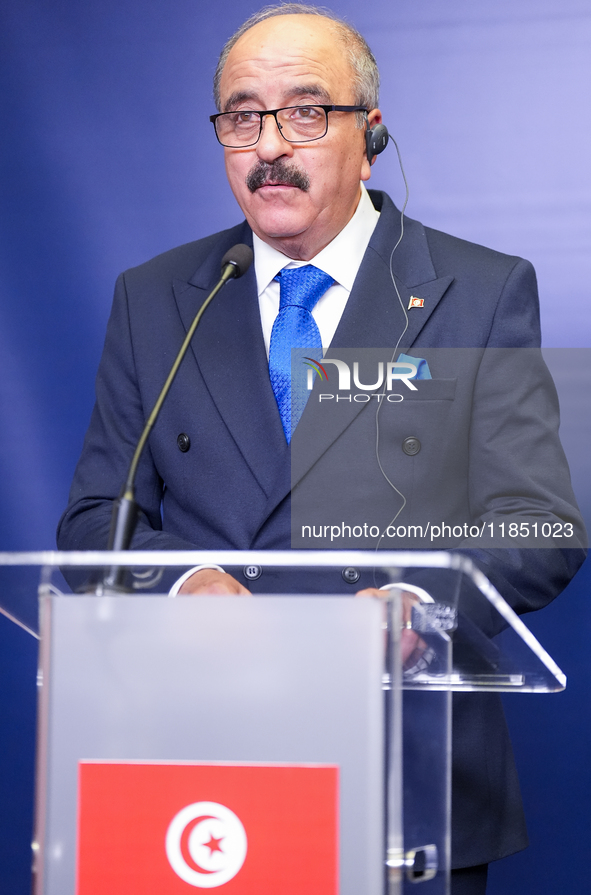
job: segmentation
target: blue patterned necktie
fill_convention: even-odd
[[[322,346],[320,334],[311,312],[320,298],[335,281],[331,276],[311,265],[295,268],[284,269],[274,278],[280,282],[280,307],[272,329],[269,353],[269,370],[271,383],[278,406],[285,435],[288,443],[305,407],[309,394],[307,387],[307,368],[304,362],[305,357],[322,360]],[[298,349],[294,354],[294,380],[292,384],[292,349]]]

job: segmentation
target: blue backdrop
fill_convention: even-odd
[[[93,401],[93,386],[116,274],[158,252],[237,222],[240,216],[225,180],[222,156],[206,116],[212,113],[211,78],[221,43],[258,5],[251,0],[104,0],[91,4],[67,0],[4,0],[0,13],[0,156],[3,209],[0,236],[0,439],[1,488],[0,550],[53,548],[55,525],[63,508]],[[428,224],[534,261],[539,277],[546,345],[590,346],[591,312],[585,295],[591,272],[591,188],[587,171],[591,147],[588,86],[591,81],[591,11],[587,0],[451,0],[444,4],[435,0],[376,0],[371,4],[337,0],[331,6],[359,27],[374,50],[382,72],[382,107],[387,125],[399,142],[412,192],[408,212]],[[590,857],[586,816],[591,794],[587,591],[591,573],[583,571],[559,602],[528,622],[570,677],[568,692],[556,697],[516,697],[507,701],[529,818],[532,848],[492,869],[492,895],[583,892]],[[35,644],[0,618],[0,892],[27,894],[32,792]],[[591,507],[588,426],[579,406],[573,406],[566,435],[576,489],[589,523]],[[400,200],[404,194],[394,153],[388,149],[373,169],[372,183]]]

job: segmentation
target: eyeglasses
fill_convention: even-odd
[[[262,133],[264,116],[274,116],[280,134],[289,143],[303,143],[318,140],[325,136],[328,130],[328,112],[367,112],[366,107],[346,105],[307,105],[286,107],[274,110],[255,111],[251,110],[243,110],[221,113],[210,116],[218,140],[221,145],[230,148],[245,148],[256,145]]]

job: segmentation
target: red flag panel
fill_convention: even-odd
[[[338,770],[337,766],[114,762],[81,762],[79,768],[79,802],[77,895],[189,895],[203,889],[217,890],[224,895],[338,895]]]

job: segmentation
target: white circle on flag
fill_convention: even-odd
[[[247,839],[244,827],[235,813],[225,806],[218,803],[205,801],[190,804],[177,813],[170,823],[165,838],[166,855],[173,870],[182,880],[193,886],[201,888],[213,888],[223,885],[235,876],[243,865],[247,851]]]

